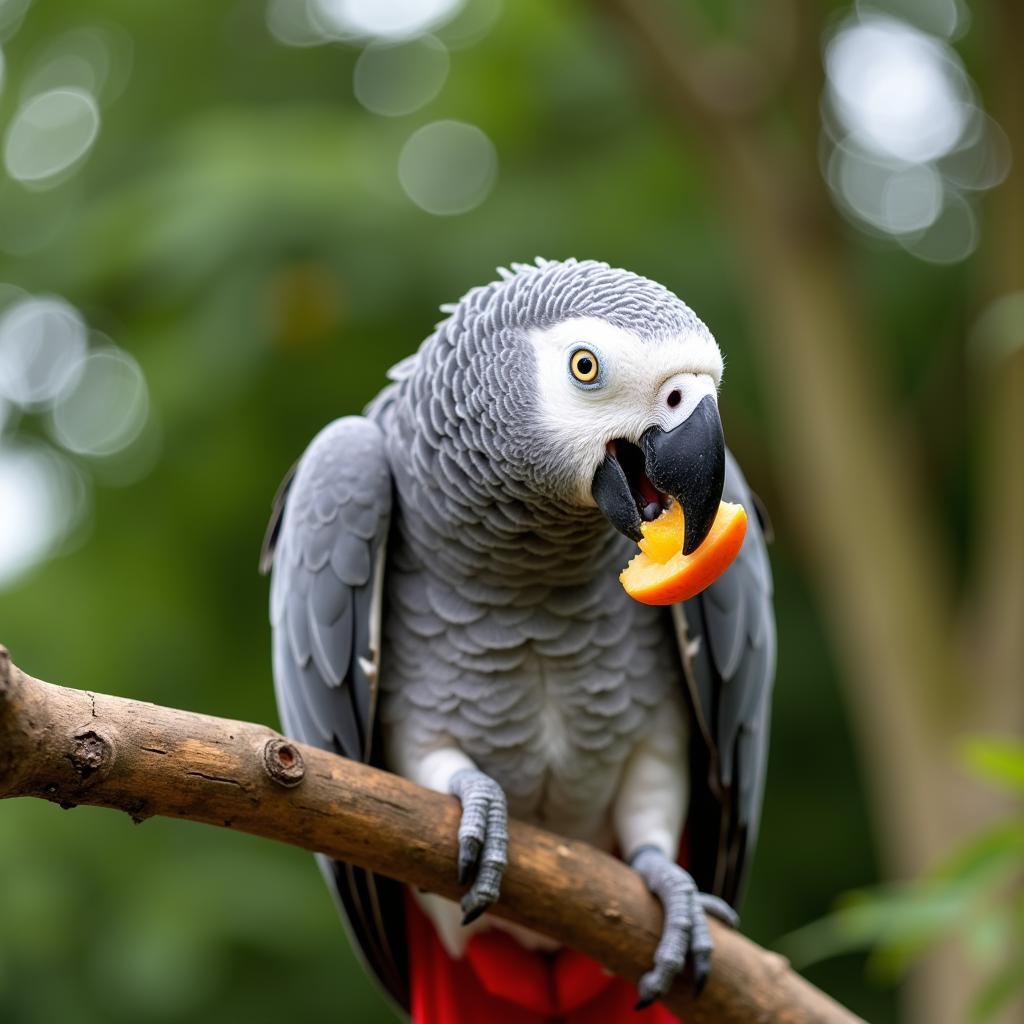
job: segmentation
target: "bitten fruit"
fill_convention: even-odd
[[[699,547],[688,555],[682,553],[684,522],[682,510],[678,503],[674,502],[658,519],[641,525],[640,551],[629,563],[619,577],[626,592],[637,601],[651,605],[670,605],[693,598],[722,575],[738,554],[746,532],[747,514],[741,505],[721,502],[710,531]]]

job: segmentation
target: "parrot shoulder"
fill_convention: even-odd
[[[316,436],[280,488],[265,541],[262,562],[272,568],[270,617],[273,631],[275,681],[282,724],[293,737],[360,759],[368,757],[380,648],[380,613],[386,540],[391,510],[392,484],[382,431],[373,421],[353,416],[333,421]]]

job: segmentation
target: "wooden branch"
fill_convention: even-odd
[[[216,718],[127,699],[65,688],[31,678],[12,665],[6,650],[0,646],[0,797],[35,796],[69,807],[88,804],[123,810],[138,823],[153,815],[183,818],[246,832],[334,857],[455,900],[462,894],[455,873],[459,811],[456,799],[420,788],[402,778],[283,738],[265,726]],[[510,828],[510,864],[494,914],[545,934],[600,961],[612,971],[635,981],[651,965],[662,913],[638,876],[620,861],[587,845],[513,821]],[[716,950],[711,979],[698,1000],[682,979],[665,1002],[691,1024],[743,1024],[778,1021],[788,1024],[854,1024],[858,1019],[788,968],[786,961],[712,921]]]

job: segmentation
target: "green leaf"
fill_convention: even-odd
[[[1024,742],[1019,740],[977,736],[968,738],[961,744],[960,757],[966,768],[979,778],[1005,788],[1024,794]]]
[[[964,914],[969,895],[955,887],[916,884],[888,887],[848,894],[835,912],[784,936],[776,946],[798,969],[847,952],[881,946],[889,953],[878,962],[886,975],[902,970],[908,958],[916,955],[953,929]],[[883,966],[891,961],[890,952],[900,966]]]
[[[928,872],[926,878],[940,883],[945,881],[978,887],[995,885],[1004,874],[1018,872],[1024,862],[1024,820],[1012,819],[997,824],[977,834]]]
[[[779,948],[798,968],[854,950],[872,949],[869,969],[888,980],[906,971],[925,951],[954,933],[969,940],[976,953],[992,960],[1001,942],[1008,942],[1014,926],[1013,912],[1007,905],[1003,890],[1019,876],[1024,859],[1024,822],[1012,821],[995,826],[976,836],[922,878],[911,883],[855,892],[844,896],[833,913],[781,938]]]

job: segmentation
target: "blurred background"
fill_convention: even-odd
[[[327,420],[360,410],[439,318],[438,306],[493,278],[496,265],[543,257],[596,257],[658,279],[686,299],[710,325],[728,358],[722,405],[727,438],[774,519],[780,659],[763,833],[743,917],[745,932],[790,954],[818,984],[871,1022],[1009,1020],[1024,977],[1024,754],[1024,189],[1018,167],[1024,142],[1024,17],[1017,0],[698,2],[694,0],[281,0],[186,4],[93,0],[0,0],[0,638],[26,672],[51,681],[274,725],[265,581],[255,573],[259,544],[278,480]],[[284,1016],[358,1022],[396,1019],[359,970],[310,856],[228,831],[153,819],[140,828],[113,813],[24,800],[0,805],[0,1018],[5,1024],[265,1020]]]

